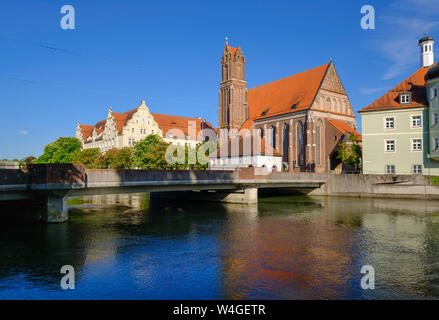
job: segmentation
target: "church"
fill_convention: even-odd
[[[338,143],[348,140],[351,133],[361,137],[357,131],[356,117],[348,96],[332,61],[328,63],[279,80],[268,83],[248,90],[245,75],[246,60],[240,47],[232,47],[226,42],[221,60],[221,81],[219,89],[219,107],[218,116],[220,144],[229,144],[236,131],[238,137],[246,135],[258,135],[262,144],[271,147],[273,151],[270,156],[280,157],[281,168],[273,162],[269,170],[293,172],[310,172],[323,173],[334,169],[341,164],[337,156]],[[231,158],[242,156],[231,154],[224,155],[219,152],[213,161],[216,167],[229,163]],[[235,167],[250,166],[238,160]],[[260,152],[254,155],[260,157]]]

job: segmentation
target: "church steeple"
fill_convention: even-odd
[[[226,41],[222,58],[221,59],[221,81],[219,93],[219,129],[239,129],[248,118],[247,93],[247,87],[245,79],[245,58],[240,47],[236,48],[229,46],[227,41]]]
[[[434,63],[434,44],[435,42],[433,38],[426,32],[424,37],[418,41],[420,42],[418,43],[421,48],[421,67],[429,67],[433,65]]]

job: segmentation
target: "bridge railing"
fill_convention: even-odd
[[[87,183],[125,182],[168,181],[189,181],[193,182],[202,181],[233,181],[239,178],[239,175],[234,171],[221,171],[175,170],[123,170],[91,169],[86,171],[87,179]]]
[[[0,175],[0,190],[7,191],[8,187],[13,191],[12,185],[20,184],[22,189],[41,190],[52,190],[89,188],[111,186],[109,187],[126,186],[168,184],[218,184],[231,183],[235,184],[249,182],[273,182],[304,181],[302,182],[322,181],[326,180],[326,175],[319,174],[289,173],[268,173],[266,168],[240,168],[234,171],[230,170],[219,171],[201,170],[123,170],[101,169],[87,169],[83,164],[30,164],[27,172],[20,170],[1,170]]]
[[[327,174],[305,173],[300,173],[278,172],[274,172],[269,175],[269,180],[286,181],[326,181],[328,176]]]

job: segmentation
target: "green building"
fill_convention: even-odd
[[[435,161],[439,161],[439,125],[438,121],[439,107],[439,65],[437,64],[428,71],[426,79],[426,89],[427,97],[429,105],[429,117],[430,121],[429,126],[430,130],[429,134],[430,138],[430,158]]]
[[[414,174],[439,175],[439,127],[438,122],[439,104],[438,100],[439,82],[439,65],[434,63],[434,39],[427,35],[418,42],[421,49],[421,68],[405,80],[370,105],[359,111],[362,117],[363,151],[363,174]]]

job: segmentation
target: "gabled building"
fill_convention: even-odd
[[[339,162],[336,155],[337,145],[344,139],[346,134],[351,133],[359,134],[356,130],[356,117],[347,94],[332,61],[324,65],[269,83],[248,90],[245,75],[245,58],[240,47],[236,48],[230,46],[226,43],[221,61],[221,81],[219,91],[219,138],[220,144],[228,144],[228,137],[233,136],[235,131],[240,135],[258,135],[262,138],[260,142],[271,146],[282,158],[282,171],[293,171],[324,172],[335,169]],[[225,131],[229,131],[229,135],[222,133]],[[229,160],[220,158],[220,162]]]
[[[266,168],[271,171],[280,171],[282,167],[282,155],[276,150],[269,145],[259,136],[246,135],[244,136],[241,135],[227,140],[227,143],[218,148],[217,153],[209,158],[209,170],[232,170],[238,168],[253,167]]]
[[[360,110],[362,118],[363,142],[363,173],[368,174],[439,174],[439,140],[438,116],[438,102],[437,97],[439,78],[438,65],[434,63],[434,39],[427,35],[418,41],[421,48],[421,68],[370,105]]]
[[[139,141],[151,134],[157,134],[163,137],[164,141],[170,143],[177,145],[194,147],[199,143],[204,141],[203,129],[209,129],[213,127],[207,122],[200,118],[192,118],[151,113],[144,100],[141,105],[134,109],[124,113],[119,113],[113,112],[111,107],[109,108],[106,119],[99,122],[95,125],[85,125],[78,123],[75,136],[83,143],[83,148],[98,148],[103,152],[113,148],[121,148],[134,145],[134,143]]]

